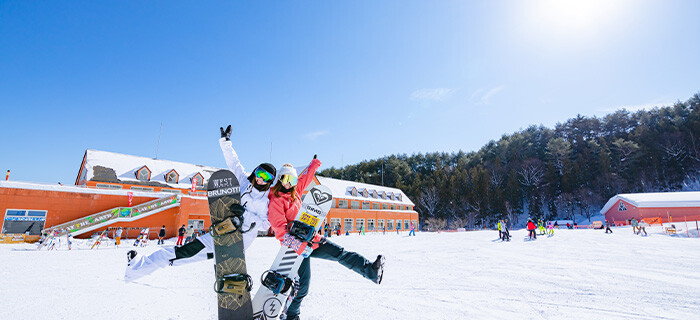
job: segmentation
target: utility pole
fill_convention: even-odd
[[[161,121],[160,126],[158,140],[156,154],[155,159],[159,158],[158,157],[159,150],[159,146],[162,130],[162,123]]]

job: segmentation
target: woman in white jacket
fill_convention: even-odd
[[[241,192],[241,203],[244,210],[242,230],[249,230],[243,233],[243,246],[246,250],[257,236],[258,230],[267,230],[271,227],[268,218],[269,190],[276,173],[275,167],[268,163],[263,163],[256,167],[251,174],[246,173],[230,141],[231,131],[230,124],[225,130],[221,128],[221,138],[219,142],[227,165],[239,181]],[[128,251],[128,264],[125,274],[125,281],[132,281],[168,265],[176,265],[213,258],[214,250],[213,238],[209,232],[187,244],[180,247],[169,247],[163,248],[147,256],[136,257],[136,251]]]

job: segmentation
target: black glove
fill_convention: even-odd
[[[232,130],[231,125],[228,125],[228,126],[225,131],[223,128],[224,127],[220,127],[221,134],[221,138],[225,138],[228,142],[230,139],[230,138]]]
[[[232,206],[231,204],[230,211],[233,213],[237,216],[242,216],[245,211],[245,207],[239,204],[233,204]]]
[[[317,159],[317,155],[315,153],[313,159]]]

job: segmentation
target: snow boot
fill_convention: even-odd
[[[383,270],[385,262],[385,257],[382,255],[378,255],[376,260],[374,261],[372,265],[372,269],[376,272],[377,276],[377,278],[374,283],[381,284],[383,277]]]
[[[127,252],[127,258],[129,264],[134,258],[137,254],[137,252],[135,250],[131,250]]]

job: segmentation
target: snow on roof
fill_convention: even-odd
[[[319,183],[330,188],[334,198],[338,198],[354,200],[367,201],[368,198],[365,198],[360,192],[354,197],[350,192],[353,188],[360,189],[376,190],[379,193],[383,192],[392,193],[396,195],[402,195],[400,201],[397,197],[395,200],[378,198],[372,198],[371,201],[408,205],[414,206],[414,204],[400,189],[380,186],[356,182],[317,176]]]
[[[95,176],[95,167],[99,166],[114,170],[117,179],[124,182],[128,182],[137,184],[142,182],[136,178],[136,171],[145,166],[151,171],[151,176],[149,182],[154,182],[175,188],[186,189],[191,187],[191,179],[198,173],[202,175],[204,179],[205,186],[211,174],[222,169],[218,168],[191,164],[180,162],[136,156],[105,151],[93,150],[88,149],[86,152],[85,163],[85,171],[84,178],[80,178],[82,182],[92,180]],[[174,183],[166,182],[165,177],[171,170],[175,170],[179,176],[178,183]]]
[[[51,184],[16,181],[0,181],[0,188],[10,188],[21,189],[38,190],[62,192],[78,193],[127,196],[129,192],[138,197],[150,197],[157,198],[175,195],[171,193],[139,191],[138,190],[118,189],[104,189],[88,188],[81,186]],[[186,195],[182,194],[176,196],[198,199],[207,199],[203,196]]]
[[[696,192],[673,192],[643,193],[619,194],[611,198],[601,210],[601,214],[605,214],[618,200],[622,200],[637,207],[647,208],[666,207],[700,207],[700,192],[694,191]]]

